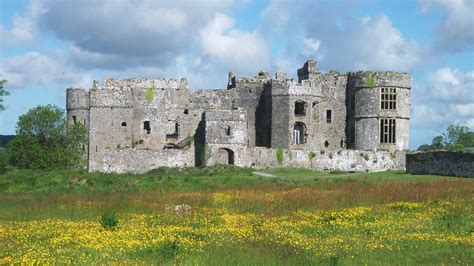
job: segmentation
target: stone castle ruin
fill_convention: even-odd
[[[408,136],[410,105],[410,74],[395,72],[320,72],[315,61],[309,60],[297,71],[298,81],[287,78],[286,74],[277,73],[275,79],[263,71],[252,77],[239,77],[229,73],[227,89],[214,89],[190,91],[186,80],[142,79],[106,80],[102,87],[95,80],[91,89],[71,88],[67,89],[67,115],[69,123],[83,123],[89,130],[89,145],[82,147],[88,160],[88,171],[132,173],[144,172],[161,166],[178,167],[230,164],[259,168],[284,166],[311,168],[317,170],[366,171],[376,171],[405,168],[404,150],[408,149]]]

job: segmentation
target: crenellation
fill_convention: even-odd
[[[303,167],[321,170],[375,171],[404,168],[404,156],[390,157],[380,150],[400,152],[408,148],[408,126],[409,122],[411,77],[410,73],[361,71],[344,73],[335,71],[324,73],[319,70],[316,61],[310,60],[297,70],[298,80],[289,79],[286,73],[276,73],[274,78],[267,72],[262,70],[253,77],[241,77],[229,72],[226,88],[189,91],[186,79],[149,79],[141,78],[119,79],[106,79],[102,86],[95,80],[90,89],[67,88],[67,99],[68,123],[84,123],[89,129],[89,147],[86,153],[89,171],[118,172],[143,172],[161,166],[174,166],[179,167],[224,164],[258,167]],[[283,148],[285,160],[281,165],[276,159],[275,152]],[[366,162],[359,154],[358,150],[364,150],[374,163]],[[310,151],[317,155],[313,162],[307,155]]]

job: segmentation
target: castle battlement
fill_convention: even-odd
[[[137,88],[156,88],[183,89],[187,89],[188,84],[186,78],[181,78],[180,80],[174,79],[158,79],[136,78],[131,78],[127,79],[117,79],[119,80],[111,79],[105,79],[103,89],[112,89]]]

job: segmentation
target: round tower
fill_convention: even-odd
[[[80,123],[84,125],[89,128],[89,93],[85,89],[75,88],[68,88],[66,97],[67,97],[66,105],[67,113],[67,122],[70,124]]]
[[[409,73],[391,72],[357,72],[348,74],[348,85],[353,94],[354,104],[353,112],[354,126],[354,148],[361,150],[372,150],[376,149],[395,150],[403,150],[408,149],[408,138],[410,106],[410,87],[411,77]]]

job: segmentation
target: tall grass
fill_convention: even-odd
[[[66,262],[64,256],[72,263],[114,263],[242,265],[256,265],[373,264],[470,264],[474,259],[471,250],[473,243],[472,239],[473,209],[466,204],[474,199],[474,179],[468,179],[434,176],[416,176],[395,172],[349,174],[345,173],[332,174],[316,172],[304,169],[280,169],[266,170],[275,177],[263,177],[253,174],[253,169],[230,167],[176,169],[162,168],[142,175],[123,175],[60,171],[47,172],[11,170],[0,176],[0,233],[0,247],[0,261],[26,263],[31,261],[7,257],[12,254],[25,259],[45,256],[51,259],[35,263]],[[69,238],[73,237],[71,226],[83,230],[95,230],[90,239],[99,238],[116,245],[111,239],[130,241],[132,246],[91,248],[82,246]],[[331,254],[318,251],[321,247],[308,244],[307,250],[304,242],[315,238],[319,238]],[[32,253],[29,257],[20,252],[31,250],[32,246],[44,253]],[[67,255],[58,255],[56,244],[66,242],[60,247]],[[33,230],[25,239],[21,233],[36,227],[45,229]],[[251,234],[239,233],[242,228],[250,229]],[[198,242],[194,250],[190,240]],[[390,234],[397,234],[394,241]]]

